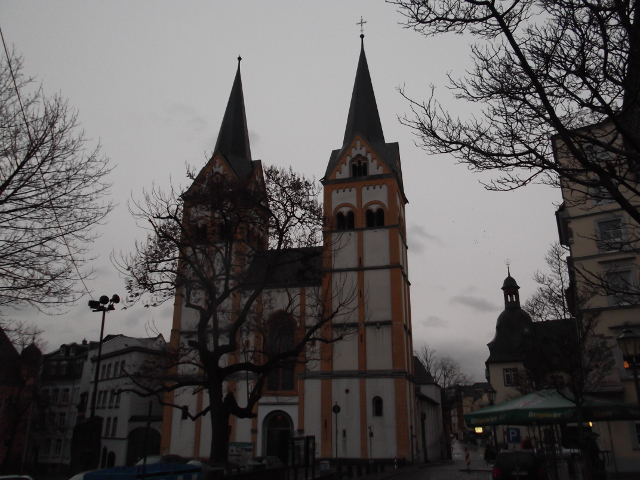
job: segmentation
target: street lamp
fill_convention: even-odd
[[[334,407],[333,405],[332,410],[335,415],[335,431],[336,429],[335,436],[335,457],[337,460],[338,456],[338,414],[340,413],[341,409],[336,400]]]
[[[489,400],[490,406],[494,405],[497,393],[497,392],[490,384],[489,387],[486,392]],[[492,427],[493,435],[493,439],[494,449],[497,450],[497,440],[496,427],[494,424]]]
[[[91,406],[90,420],[93,421],[95,414],[98,386],[100,364],[105,322],[105,316],[107,311],[115,310],[114,304],[120,303],[120,297],[114,294],[111,299],[105,295],[101,296],[99,300],[90,300],[88,303],[89,308],[94,312],[102,312],[102,319],[100,337],[94,377],[94,385]]]
[[[629,329],[625,329],[617,340],[619,346],[623,354],[623,358],[629,359],[635,385],[637,402],[640,404],[640,385],[638,380],[637,367],[637,359],[640,354],[640,336]]]

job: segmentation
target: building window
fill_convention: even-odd
[[[106,365],[102,365],[101,374],[100,378],[103,379],[107,378],[106,377]]]
[[[380,207],[372,206],[367,209],[366,214],[366,228],[379,227],[384,226],[384,210]]]
[[[276,355],[291,350],[294,346],[294,322],[289,313],[283,311],[277,313],[272,316],[268,323],[267,350],[268,356]],[[267,379],[267,389],[271,391],[289,391],[294,390],[294,365],[295,361],[293,358],[290,362],[286,362],[285,365],[270,372]]]
[[[106,421],[106,425],[104,435],[106,437],[110,435],[111,429],[111,417],[108,417]]]
[[[50,439],[46,439],[44,446],[43,452],[43,456],[48,457],[51,453],[52,440]]]
[[[114,416],[113,420],[111,432],[111,436],[114,437],[115,437],[117,432],[117,428],[118,418]]]
[[[57,426],[60,427],[65,427],[66,425],[66,413],[59,413],[58,415]]]
[[[63,403],[69,403],[70,399],[70,390],[67,388],[62,390],[62,394],[61,401]]]
[[[618,217],[597,222],[598,234],[598,246],[601,251],[615,251],[623,249],[624,235],[622,218]]]
[[[123,360],[120,365],[120,376],[124,376],[125,374],[125,361]]]
[[[111,390],[109,400],[109,408],[112,408],[114,403],[115,394],[115,390]]]
[[[60,349],[59,355],[62,356],[66,356],[67,352],[67,350],[66,346],[61,346]]]
[[[118,371],[119,363],[117,362],[114,363],[113,373],[113,377],[117,377],[119,374],[119,369]]]
[[[383,401],[381,397],[377,396],[372,399],[372,408],[373,416],[375,417],[379,417],[383,416]]]
[[[52,404],[57,404],[59,399],[59,391],[58,389],[54,389],[52,393],[51,400]]]
[[[595,205],[609,204],[615,201],[612,196],[605,187],[598,185],[600,186],[589,187],[588,191],[590,197]]]
[[[337,229],[340,230],[351,229],[355,228],[355,219],[353,211],[350,210],[346,212],[338,212],[337,217]]]
[[[107,365],[106,378],[110,378],[111,376],[111,369],[112,365],[110,364]]]
[[[59,456],[62,452],[62,439],[55,439],[53,446],[53,455],[54,457]]]
[[[634,270],[630,268],[629,269],[609,271],[605,273],[605,286],[608,297],[609,305],[614,306],[626,305],[634,303],[638,300],[638,295],[637,288],[634,276]]]
[[[119,391],[115,396],[115,408],[119,408],[120,404],[121,394]]]
[[[507,386],[517,386],[518,384],[518,369],[516,368],[504,368],[503,371],[504,385]]]
[[[351,162],[351,173],[353,178],[368,176],[368,160],[359,160]]]
[[[70,349],[70,355],[75,355],[76,353],[76,347],[74,346],[73,345]]]

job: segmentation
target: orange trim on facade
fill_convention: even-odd
[[[410,434],[409,427],[409,413],[407,410],[407,393],[408,383],[406,379],[402,378],[394,378],[395,405],[396,423],[396,436],[397,454],[398,458],[410,458],[410,449],[409,438]]]

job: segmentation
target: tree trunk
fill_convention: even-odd
[[[223,399],[223,386],[222,381],[216,380],[210,380],[208,389],[210,405],[210,420],[212,429],[210,455],[210,464],[224,466],[228,463],[229,438],[230,434],[229,427],[229,420],[230,414],[224,404]]]

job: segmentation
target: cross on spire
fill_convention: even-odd
[[[361,35],[363,35],[363,27],[367,22],[368,21],[364,21],[362,15],[360,21],[355,24],[360,25]]]

